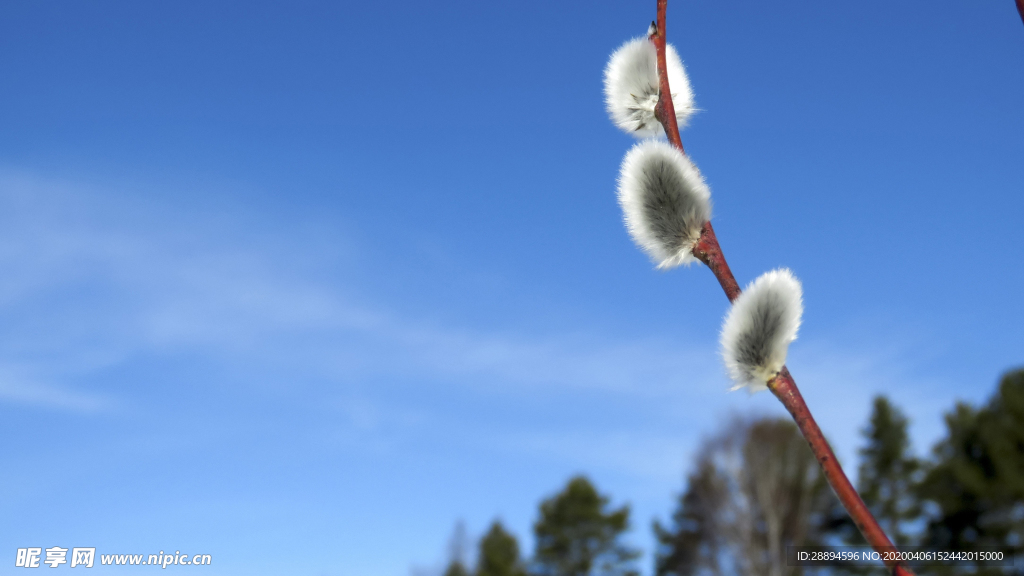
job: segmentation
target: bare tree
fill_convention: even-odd
[[[695,460],[694,471],[688,478],[688,488],[681,498],[670,529],[654,525],[660,543],[656,568],[657,576],[725,575],[787,576],[801,573],[801,568],[786,566],[786,546],[809,545],[821,542],[825,524],[839,505],[813,455],[794,424],[786,420],[766,418],[752,420],[736,418],[720,433],[704,442]]]

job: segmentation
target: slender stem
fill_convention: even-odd
[[[789,411],[811,448],[833,490],[869,544],[878,552],[891,551],[895,548],[850,482],[813,417],[788,369],[784,366],[780,372],[768,383],[768,387]],[[669,85],[666,63],[666,16],[667,0],[657,0],[657,25],[649,36],[656,48],[659,79],[659,100],[655,110],[656,117],[662,124],[670,142],[685,154],[680,137]],[[707,221],[702,228],[700,238],[693,248],[693,255],[706,264],[718,280],[730,302],[734,301],[741,292],[722,251],[711,223]],[[913,576],[913,572],[898,563],[886,562],[887,566],[895,576]],[[1024,0],[1015,0],[1024,19]]]
[[[666,14],[667,0],[657,0],[657,19],[654,29],[649,38],[656,48],[657,60],[657,67],[659,79],[659,99],[655,109],[655,116],[662,124],[669,140],[672,144],[685,153],[679,134],[677,120],[668,80],[666,54]]]
[[[692,250],[695,257],[708,266],[718,280],[731,303],[739,296],[741,291],[730,269],[719,244],[711,222],[709,221],[702,226],[700,238]]]
[[[784,366],[777,376],[767,383],[769,388],[790,413],[810,446],[833,490],[869,544],[879,552],[895,550],[895,547],[881,528],[843,471],[831,448],[813,417],[788,369]],[[911,571],[895,562],[890,561],[885,563],[897,575],[912,575]]]

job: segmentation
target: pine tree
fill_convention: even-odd
[[[586,478],[579,476],[570,480],[563,491],[542,502],[540,506],[540,517],[534,525],[536,544],[534,563],[535,572],[540,576],[634,576],[639,573],[634,569],[633,562],[640,554],[620,541],[629,526],[629,506],[624,506],[616,510],[607,510],[610,499],[601,495]]]
[[[986,406],[980,409],[961,403],[946,417],[947,435],[935,448],[935,462],[928,472],[919,490],[920,496],[934,504],[938,511],[929,521],[926,544],[947,549],[970,549],[980,546],[1019,546],[1024,539],[1024,516],[1021,511],[1024,500],[1024,369],[1004,375],[997,392]],[[997,569],[978,573],[1000,573]]]
[[[885,531],[897,546],[909,544],[913,541],[906,528],[921,516],[921,507],[914,494],[917,473],[920,469],[920,462],[910,454],[910,443],[907,431],[908,420],[884,395],[875,397],[869,425],[862,431],[867,443],[860,451],[862,461],[859,470],[858,491]],[[857,534],[857,543],[862,543],[864,539]]]
[[[657,541],[655,556],[655,575],[660,576],[690,576],[706,570],[715,576],[722,573],[719,558],[724,538],[721,516],[728,493],[728,483],[716,467],[711,456],[705,452],[697,458],[696,470],[687,478],[687,489],[681,497],[676,511],[673,515],[671,527],[664,527],[656,520],[653,527]]]
[[[470,576],[470,571],[467,567],[466,557],[467,553],[467,545],[468,539],[465,524],[461,520],[457,522],[449,539],[448,549],[449,562],[443,576]]]
[[[457,560],[452,560],[445,571],[443,576],[471,576],[468,570],[462,562]]]
[[[479,552],[475,576],[526,576],[520,557],[519,547],[515,537],[506,531],[499,521],[494,521],[490,529],[480,542]]]

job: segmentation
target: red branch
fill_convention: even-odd
[[[1018,10],[1020,16],[1022,20],[1023,23],[1024,21],[1024,0],[1016,0],[1016,6]]]
[[[879,553],[896,550],[894,545],[881,528],[847,477],[813,417],[787,367],[783,366],[779,374],[767,383],[769,388],[788,410],[810,446],[833,490],[869,544]],[[680,137],[669,85],[666,62],[666,16],[667,0],[657,0],[657,22],[649,38],[656,46],[659,81],[659,100],[655,110],[656,117],[662,124],[670,142],[685,154]],[[707,221],[702,228],[700,238],[693,248],[693,255],[707,265],[719,282],[731,303],[736,299],[741,291],[728,265],[711,224]],[[894,576],[913,576],[913,572],[898,563],[886,562]],[[1024,0],[1016,0],[1018,8],[1024,20]]]
[[[869,544],[878,552],[891,552],[897,550],[879,525],[843,471],[831,448],[813,417],[788,369],[784,366],[777,376],[767,383],[769,388],[790,413],[810,446],[833,490]],[[890,560],[886,564],[896,576],[913,576],[912,571]]]
[[[657,56],[657,67],[659,78],[659,99],[655,109],[655,116],[662,124],[671,143],[685,153],[679,134],[677,119],[670,90],[667,71],[665,29],[666,31],[666,12],[667,0],[657,0],[657,20],[653,30],[649,37],[650,41],[655,45]]]
[[[709,267],[718,280],[731,303],[739,296],[741,291],[725,259],[710,220],[702,226],[700,238],[692,250],[695,257]]]

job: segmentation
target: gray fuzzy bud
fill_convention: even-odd
[[[636,243],[650,255],[660,268],[669,268],[694,261],[692,249],[700,237],[701,228],[711,217],[710,191],[697,168],[681,151],[662,141],[650,140],[636,144],[626,155],[620,172],[618,196],[628,230]]]
[[[748,286],[735,301],[724,322],[721,334],[722,355],[729,375],[736,383],[735,388],[747,386],[752,390],[766,389],[766,383],[778,373],[785,363],[789,344],[796,339],[803,311],[801,284],[788,269],[779,269],[764,274]]]

